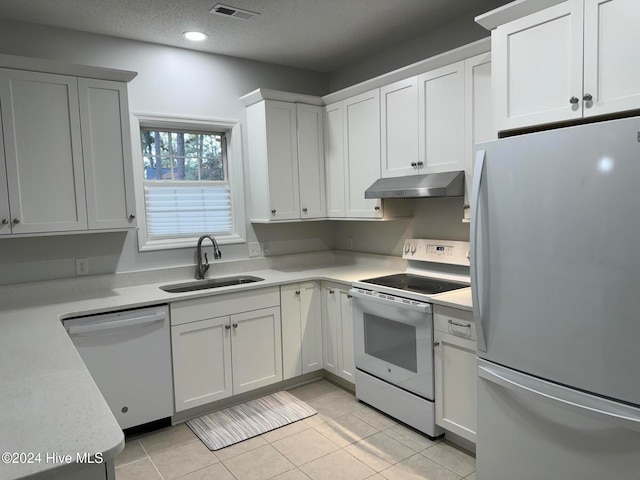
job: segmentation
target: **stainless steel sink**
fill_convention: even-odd
[[[206,289],[210,289],[236,285],[248,284],[265,280],[262,278],[251,276],[235,276],[223,278],[200,280],[192,282],[175,284],[162,286],[161,289],[169,293],[179,293],[188,292]]]

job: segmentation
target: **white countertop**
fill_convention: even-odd
[[[47,454],[71,455],[75,458],[77,452],[102,453],[107,461],[116,456],[124,446],[123,434],[62,325],[61,319],[70,317],[234,292],[309,280],[326,280],[344,283],[401,271],[388,264],[373,265],[353,264],[306,268],[293,267],[240,272],[264,278],[262,282],[183,293],[166,293],[158,287],[180,281],[169,281],[118,288],[69,288],[69,282],[41,282],[29,285],[31,295],[28,301],[11,293],[17,291],[17,286],[0,287],[0,439],[0,452],[40,453],[42,460],[31,464],[0,464],[0,479],[44,478],[67,464],[45,461]],[[433,296],[433,303],[471,310],[470,288]]]

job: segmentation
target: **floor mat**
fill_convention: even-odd
[[[214,451],[295,422],[316,414],[317,412],[299,399],[285,391],[281,391],[255,400],[250,401],[190,420],[186,423],[190,428],[210,450]]]

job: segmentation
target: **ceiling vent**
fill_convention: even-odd
[[[235,7],[230,6],[221,4],[216,4],[209,12],[213,13],[226,16],[244,20],[248,20],[260,14],[259,13],[246,10]]]

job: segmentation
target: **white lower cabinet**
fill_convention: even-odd
[[[322,315],[321,288],[318,282],[305,282],[285,285],[281,286],[282,346],[283,368],[283,376],[285,380],[323,368]]]
[[[233,389],[233,394],[238,394],[282,381],[282,354],[280,309],[276,306],[264,309],[237,314],[230,315],[231,329],[231,346]]]
[[[476,380],[477,374],[476,355],[475,327],[471,312],[435,305],[434,310],[434,346],[435,390],[436,424],[445,429],[465,439],[475,443],[476,435]]]
[[[324,368],[329,372],[355,384],[354,375],[355,370],[354,351],[353,326],[352,303],[351,296],[348,292],[349,287],[339,284],[325,282],[322,288],[323,301],[324,305],[323,320]]]
[[[263,289],[175,302],[171,304],[172,340],[172,351],[174,375],[175,412],[182,411],[278,382],[282,380],[282,351],[280,309],[280,298],[278,286]]]
[[[231,347],[230,320],[230,316],[223,316],[172,327],[172,348],[174,375],[175,409],[179,411],[223,399],[232,395]]]

